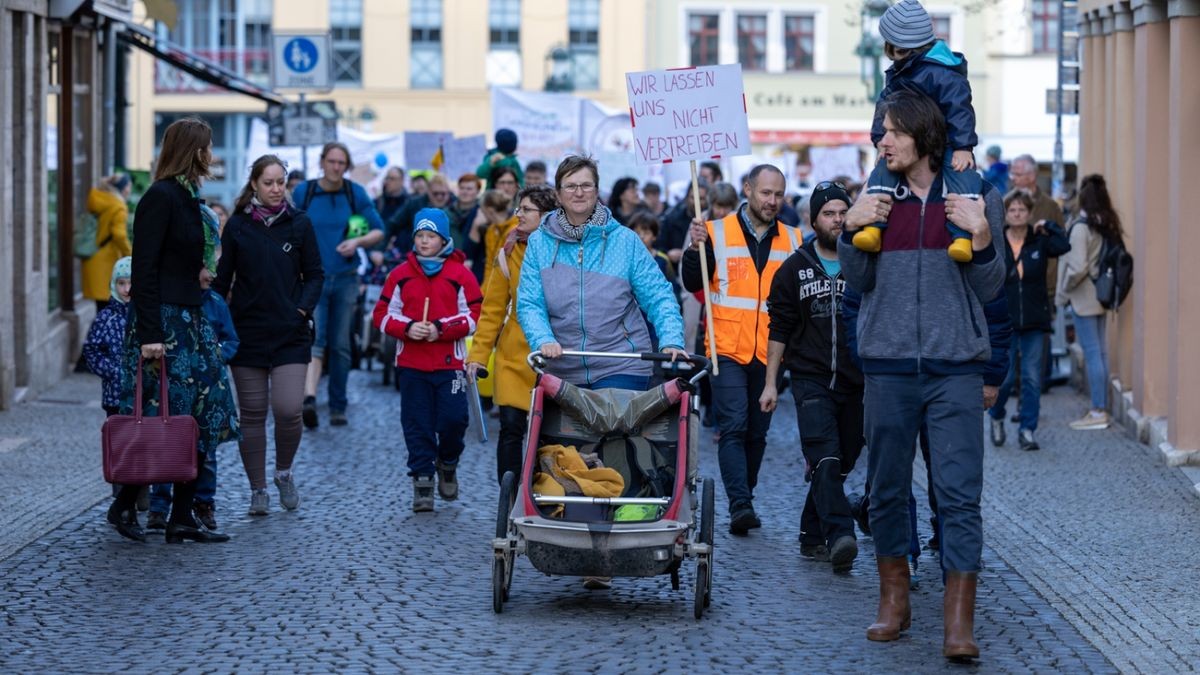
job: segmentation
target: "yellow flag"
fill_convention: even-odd
[[[431,165],[435,172],[440,172],[445,160],[443,147],[441,142],[439,140],[439,145],[437,150],[431,160]]]

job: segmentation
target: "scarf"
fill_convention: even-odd
[[[510,255],[515,247],[516,243],[526,243],[531,233],[521,231],[519,227],[514,227],[509,232],[503,245],[503,250],[505,255]]]
[[[219,245],[219,219],[213,210],[201,202],[199,205],[205,238],[203,257],[204,266],[211,271],[216,271],[216,251]],[[193,199],[198,199],[197,185],[182,175],[176,177],[179,184],[185,188]]]
[[[564,209],[560,208],[555,211],[555,215],[557,222],[562,229],[567,238],[574,241],[581,242],[588,226],[602,227],[607,224],[609,216],[607,209],[597,201],[593,212],[586,222],[582,225],[577,227],[571,224],[568,220]]]
[[[281,200],[277,206],[271,207],[265,205],[254,195],[245,210],[256,221],[269,228],[277,218],[283,214],[287,208],[287,199]]]
[[[426,276],[433,276],[437,274],[442,270],[444,263],[454,251],[453,241],[451,238],[446,244],[440,252],[433,256],[424,256],[414,253]]]

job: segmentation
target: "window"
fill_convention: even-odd
[[[949,46],[951,43],[951,16],[946,14],[932,14],[931,17],[933,25],[935,38],[944,42]]]
[[[442,14],[442,0],[413,0],[411,8],[411,61],[410,86],[415,89],[436,89],[443,87]]]
[[[522,78],[522,71],[520,53],[520,19],[521,5],[520,0],[489,0],[489,41],[490,47],[486,62],[486,75],[488,83],[494,86],[519,86]]]
[[[1035,53],[1057,52],[1059,26],[1058,5],[1058,0],[1032,0],[1032,18],[1033,40],[1032,48]]]
[[[691,14],[688,18],[689,46],[690,50],[690,65],[697,66],[718,65],[719,33],[719,14]]]
[[[332,47],[332,56],[333,78],[336,85],[362,85],[362,0],[330,0],[330,28]]]
[[[568,17],[569,42],[570,50],[573,56],[575,88],[581,90],[594,90],[599,88],[599,55],[598,38],[600,23],[599,0],[569,0]]]
[[[160,25],[159,35],[182,48],[209,60],[258,84],[265,85],[269,78],[269,38],[271,31],[271,0],[178,0],[176,4],[178,17],[174,26],[168,30]],[[162,62],[156,62],[156,91],[163,93],[204,93],[218,90],[214,87]]]
[[[763,15],[738,15],[736,19],[737,33],[738,57],[744,71],[762,71],[766,69],[767,23],[767,17]]]
[[[785,17],[786,63],[786,71],[812,71],[814,67],[815,33],[815,19],[813,15],[794,15]]]

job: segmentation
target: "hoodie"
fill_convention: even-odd
[[[639,236],[616,221],[606,207],[598,206],[605,217],[605,225],[587,225],[582,241],[569,239],[558,220],[558,210],[545,215],[538,230],[530,236],[521,270],[516,313],[532,351],[550,343],[559,343],[565,350],[603,352],[641,353],[653,350],[643,311],[653,324],[662,348],[684,348],[683,321],[670,285]],[[564,357],[550,362],[546,370],[575,385],[588,385],[614,374],[650,375],[652,363],[605,359]]]
[[[967,63],[962,54],[950,50],[943,41],[939,40],[926,52],[913,55],[891,66],[886,72],[886,84],[879,97],[879,101],[885,100],[890,94],[903,89],[911,90],[931,98],[938,104],[946,120],[948,147],[952,150],[971,150],[979,143],[975,128],[975,115],[972,105],[972,94],[967,72]],[[871,136],[873,144],[877,144],[884,135],[882,106],[877,105],[873,122]]]

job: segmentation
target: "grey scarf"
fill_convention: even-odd
[[[580,226],[574,226],[567,219],[564,208],[560,208],[556,210],[555,215],[557,222],[562,229],[566,237],[574,241],[583,241],[587,226],[593,226],[602,227],[607,224],[609,216],[607,211],[603,205],[597,203],[592,214],[586,222]]]

